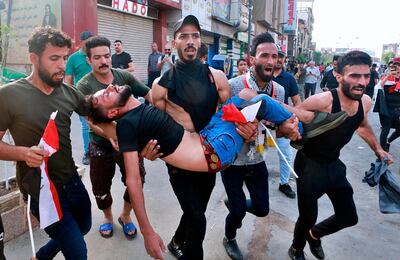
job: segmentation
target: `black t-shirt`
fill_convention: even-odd
[[[157,140],[157,144],[160,145],[160,152],[163,153],[163,157],[173,153],[180,143],[184,133],[183,127],[177,123],[166,113],[152,106],[142,104],[125,114],[122,118],[117,121],[117,133],[120,152],[141,151],[148,142],[152,139]]]
[[[214,79],[209,69],[207,64],[203,64],[197,59],[194,61],[190,61],[177,60],[174,66],[162,76],[158,83],[159,85],[168,89],[168,99],[183,108],[190,116],[194,125],[196,132],[199,132],[209,123],[217,108],[219,95],[215,85]]]
[[[133,61],[132,60],[131,55],[126,52],[123,51],[122,53],[118,54],[116,54],[116,53],[112,55],[112,68],[114,68],[125,69],[129,67],[128,64]]]
[[[372,69],[371,67],[370,74],[370,82],[369,80],[368,88],[373,88],[375,85],[375,80],[378,79],[379,81],[379,76],[375,69]]]

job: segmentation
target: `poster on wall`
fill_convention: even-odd
[[[212,15],[212,0],[183,0],[182,3],[182,16],[186,16],[190,14],[191,14],[197,17],[199,21],[200,25],[202,29],[207,31],[211,31]]]
[[[9,41],[9,46],[7,54],[7,64],[29,64],[30,62],[28,58],[28,46],[27,42],[34,28],[42,26],[50,26],[61,30],[61,0],[37,0],[33,1],[19,0],[12,0],[12,8],[10,24],[11,30]],[[3,24],[6,24],[6,18],[2,19]],[[8,1],[6,1],[6,5],[8,6]]]
[[[228,23],[230,23],[230,12],[231,0],[214,0],[213,3],[213,16],[219,20]]]
[[[284,33],[293,34],[295,33],[297,26],[297,0],[285,0],[284,11],[284,20],[283,29]]]

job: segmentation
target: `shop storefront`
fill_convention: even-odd
[[[148,56],[151,52],[151,45],[153,41],[153,24],[154,18],[150,16],[157,14],[156,10],[149,10],[148,5],[143,5],[129,1],[126,7],[124,1],[114,1],[113,6],[109,6],[99,3],[102,1],[99,1],[97,12],[98,24],[98,34],[107,37],[112,43],[117,39],[122,40],[124,51],[128,52],[131,56],[135,67],[134,75],[139,79],[147,83],[147,72]],[[114,52],[112,46],[112,53]]]

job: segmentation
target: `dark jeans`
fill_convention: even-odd
[[[65,259],[70,260],[76,260],[87,259],[87,248],[83,236],[88,233],[91,227],[91,203],[87,192],[78,174],[76,174],[67,184],[57,188],[60,203],[63,216],[61,220],[45,228],[45,231],[51,239],[47,244],[40,248],[36,254],[37,260],[52,259],[61,251]],[[31,210],[33,215],[39,220],[38,204],[37,201],[31,200]]]
[[[221,172],[222,180],[228,197],[230,210],[226,218],[225,229],[225,235],[228,239],[232,239],[236,237],[236,232],[247,212],[251,213],[259,217],[265,217],[269,212],[269,199],[268,176],[267,168],[264,161],[254,165],[235,166],[233,165]],[[243,190],[243,183],[245,183],[251,198],[246,200],[246,196]]]
[[[4,229],[1,216],[1,211],[0,213],[0,260],[2,260],[6,259],[4,255]]]
[[[314,96],[316,89],[316,83],[305,83],[305,89],[304,91],[305,99],[309,97],[310,95],[310,91],[312,96],[313,94]]]
[[[154,72],[148,72],[148,82],[147,86],[150,88],[152,88],[152,85],[155,79],[159,77],[161,75],[160,72],[161,71],[158,71]]]
[[[108,148],[102,147],[90,141],[89,147],[90,165],[90,177],[92,185],[92,190],[96,200],[97,205],[100,210],[108,209],[112,204],[113,201],[111,191],[112,180],[115,174],[116,166],[117,164],[120,168],[121,176],[121,180],[126,186],[126,176],[124,163],[122,153],[114,150],[114,148]],[[139,168],[143,184],[144,182],[144,177],[146,173],[144,167],[143,158],[139,157]],[[127,188],[122,198],[128,203],[131,203]]]
[[[395,128],[396,130],[392,135],[390,138],[390,142],[391,142],[398,137],[400,130],[400,121],[399,116],[386,116],[381,114],[379,115],[382,128],[381,129],[380,139],[380,143],[382,147],[385,151],[389,151],[389,147],[387,143],[388,136],[391,128]]]
[[[183,211],[183,214],[174,236],[174,241],[183,246],[183,258],[181,259],[192,260],[203,259],[203,252],[202,243],[204,239],[206,231],[206,220],[205,213],[210,196],[215,185],[216,175],[215,173],[206,173],[192,172],[180,169],[167,164],[171,185]]]
[[[358,218],[353,198],[353,190],[346,177],[346,167],[339,159],[329,162],[318,162],[311,159],[298,151],[296,157],[294,164],[294,169],[299,176],[297,183],[299,217],[296,223],[294,232],[293,247],[298,250],[303,250],[306,243],[306,235],[310,228],[315,237],[318,238],[334,233],[344,228],[352,226],[357,224]],[[333,204],[334,214],[328,218],[316,224],[318,212],[318,199],[326,193]]]

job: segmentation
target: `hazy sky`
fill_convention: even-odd
[[[325,47],[346,47],[365,48],[375,52],[375,56],[380,57],[383,43],[400,43],[400,0],[380,0],[376,1],[362,0],[315,0],[313,5],[314,21],[313,41],[317,43],[317,49]]]

